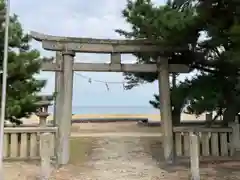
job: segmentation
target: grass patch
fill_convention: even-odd
[[[81,137],[82,138],[79,137],[75,138],[71,138],[70,141],[70,164],[81,164],[85,162],[88,158],[92,151],[95,140],[96,142],[95,138]]]

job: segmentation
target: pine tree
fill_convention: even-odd
[[[198,115],[204,112],[216,110],[220,114],[224,114],[224,122],[230,121],[234,120],[234,116],[240,111],[240,92],[239,71],[240,65],[239,56],[240,40],[239,36],[240,4],[237,0],[210,0],[206,1],[200,0],[170,0],[164,5],[156,6],[150,0],[128,0],[127,5],[122,14],[126,21],[131,24],[132,28],[131,32],[120,30],[116,31],[128,38],[145,38],[151,40],[157,40],[162,42],[161,47],[170,49],[165,52],[164,56],[168,57],[170,63],[186,64],[193,70],[198,70],[198,74],[190,80],[187,79],[176,86],[171,88],[171,96],[173,109],[180,113],[185,107],[188,113],[193,113]],[[134,74],[125,74],[125,77],[128,81],[128,89],[145,82],[152,82],[157,79],[157,74],[153,73],[136,73]],[[146,63],[153,62],[157,59],[155,54],[140,54],[135,54],[139,63]],[[159,108],[158,96],[155,96],[155,100],[150,103]],[[205,34],[205,39],[201,38],[200,34]]]
[[[41,64],[41,60],[39,51],[30,48],[30,43],[31,39],[29,35],[24,33],[24,31],[18,19],[17,15],[10,16],[9,35],[8,63],[7,87],[6,108],[6,120],[16,124],[20,124],[21,123],[20,119],[24,117],[29,117],[32,113],[36,111],[37,106],[35,104],[37,101],[37,95],[45,85],[45,81],[41,80],[37,80],[34,76],[40,72]],[[4,19],[1,19],[0,22],[1,26],[0,33],[0,69],[4,68],[3,67],[4,37]],[[2,0],[0,2],[0,10],[5,10],[5,5]],[[2,74],[0,74],[0,82],[2,85]]]

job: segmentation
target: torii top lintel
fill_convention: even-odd
[[[38,41],[42,42],[42,45],[44,49],[54,51],[65,51],[67,50],[76,52],[95,53],[125,53],[148,52],[156,52],[160,54],[164,51],[166,51],[161,48],[160,41],[156,42],[140,39],[142,40],[128,40],[106,39],[84,38],[56,36],[48,35],[32,31],[30,34],[32,38]]]

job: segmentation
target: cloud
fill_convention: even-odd
[[[46,0],[42,1],[30,0],[11,0],[11,12],[18,15],[25,31],[28,32],[32,30],[47,34],[59,36],[75,36],[84,37],[107,38],[123,38],[113,31],[118,28],[129,29],[130,27],[122,17],[121,12],[124,8],[127,2],[123,0],[93,0],[89,1],[79,0]],[[105,84],[94,83],[90,85],[86,80],[76,75],[74,76],[74,97],[73,104],[77,105],[92,104],[99,104],[99,102],[103,104],[110,105],[114,100],[115,104],[148,105],[148,101],[152,96],[153,93],[158,91],[156,84],[142,86],[131,91],[123,92],[121,84],[111,86],[111,91],[107,91]],[[82,73],[94,79],[106,81],[123,81],[123,77],[121,73]],[[110,60],[109,55],[81,54],[76,57],[76,61],[93,62],[105,62]],[[42,91],[45,93],[53,92],[54,88],[54,73],[41,73],[40,77],[48,80],[47,87]],[[33,47],[39,49],[44,55],[51,56],[55,53],[45,51],[41,48],[41,44],[33,41]],[[135,58],[129,55],[124,55],[124,61],[132,62]],[[154,0],[159,4],[164,2],[160,0]]]

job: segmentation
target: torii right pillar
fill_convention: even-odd
[[[172,110],[170,96],[170,91],[169,72],[169,67],[168,60],[165,58],[161,58],[158,62],[158,69],[159,93],[160,111],[161,119],[161,123],[163,131],[163,140],[164,156],[167,163],[173,163],[174,159],[174,145],[173,136],[172,117]]]

